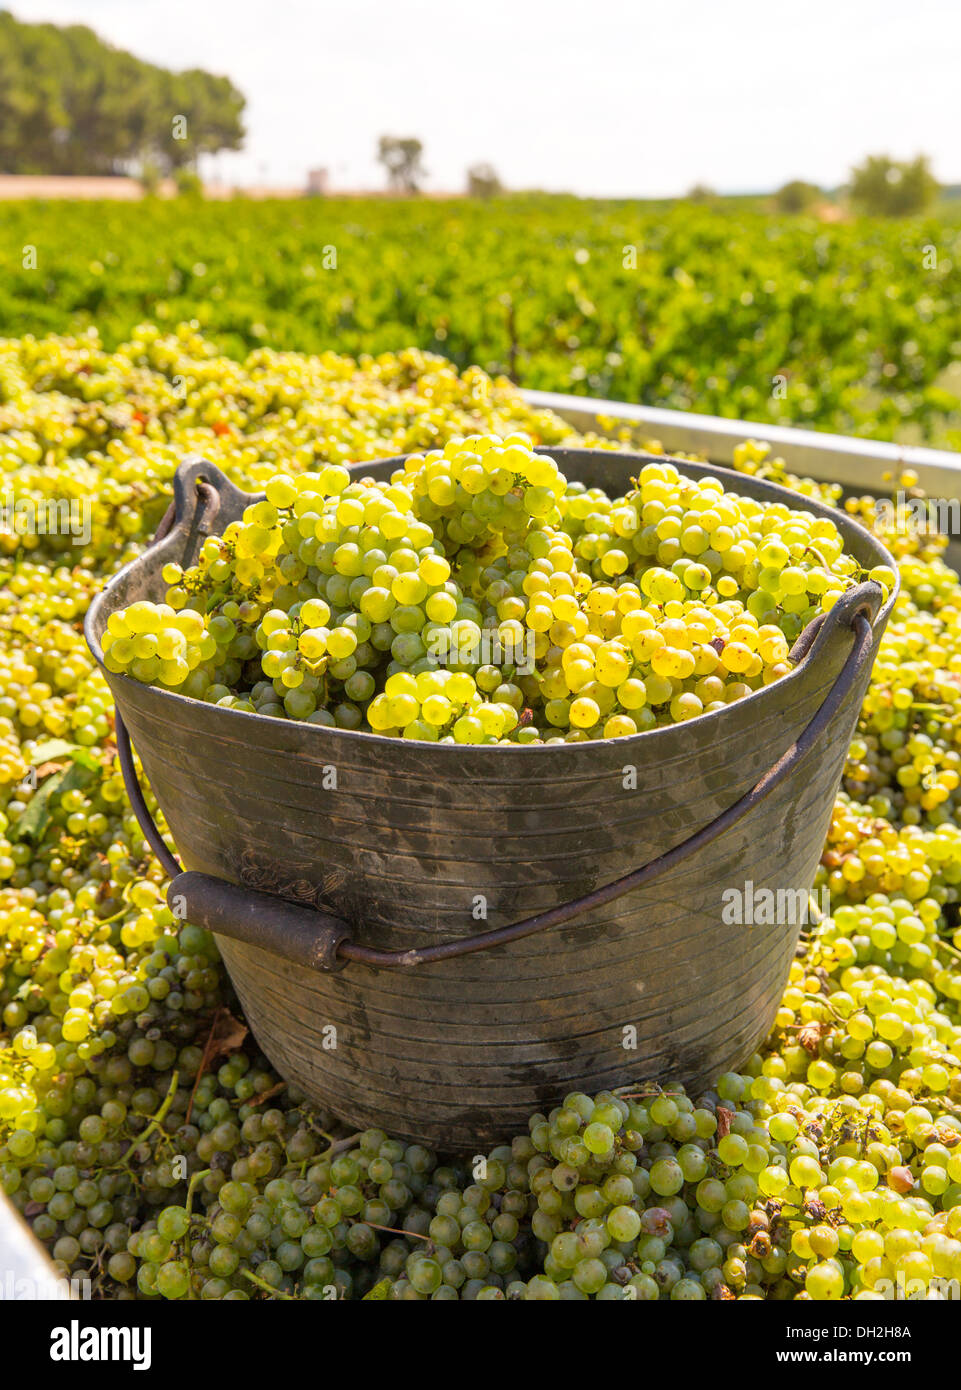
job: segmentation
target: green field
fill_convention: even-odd
[[[264,344],[312,352],[378,353],[413,345],[511,377],[519,384],[768,422],[797,423],[845,433],[958,447],[961,441],[961,228],[949,204],[936,216],[919,220],[828,223],[769,215],[753,201],[660,205],[517,196],[490,202],[361,200],[0,204],[0,333],[10,337],[96,328],[109,346],[123,341],[137,322],[197,319],[207,334],[233,355]]]

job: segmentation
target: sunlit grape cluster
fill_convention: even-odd
[[[954,823],[961,801],[961,612],[955,576],[937,553],[923,565],[909,555],[899,562],[904,595],[882,640],[871,687],[865,701],[858,734],[851,747],[846,777],[849,790],[881,816],[896,815],[907,824],[936,826]]]
[[[798,512],[759,515],[730,487],[688,486],[667,460],[651,465],[624,499],[558,481],[527,443],[579,442],[559,420],[529,409],[509,386],[415,351],[361,361],[258,351],[241,364],[217,355],[190,325],[167,337],[147,327],[114,354],[91,338],[23,340],[0,347],[0,461],[7,486],[40,499],[68,489],[92,505],[91,540],[9,535],[0,552],[0,1186],[50,1252],[57,1273],[90,1279],[94,1296],[111,1299],[667,1300],[948,1298],[961,1270],[961,843],[956,790],[961,588],[935,537],[895,537],[901,589],[867,695],[818,873],[832,910],[806,932],[770,1036],[754,1056],[699,1095],[629,1068],[616,1092],[560,1095],[526,1129],[487,1154],[448,1155],[371,1130],[356,1135],[310,1107],[256,1051],[209,933],[172,917],[162,875],[128,806],[116,761],[110,692],[82,640],[82,615],[102,582],[151,538],[182,455],[199,452],[267,501],[225,539],[210,538],[195,572],[167,571],[167,603],[132,605],[109,646],[143,678],[262,714],[464,742],[608,736],[679,716],[726,694],[771,679],[797,629],[856,577],[833,532],[802,510],[823,488],[801,483]],[[490,659],[474,640],[492,630],[533,639],[538,680]],[[361,486],[343,465],[409,451],[420,457],[387,485]],[[754,443],[734,456],[741,471],[798,484]],[[440,628],[470,660],[427,662],[427,639]],[[871,523],[866,501],[848,508]]]

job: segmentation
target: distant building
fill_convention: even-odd
[[[307,180],[307,194],[311,196],[323,196],[327,194],[329,186],[329,170],[325,168],[317,168],[308,171]]]

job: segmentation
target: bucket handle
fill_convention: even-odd
[[[461,956],[510,943],[563,923],[618,899],[673,868],[732,828],[778,786],[810,753],[847,698],[870,657],[873,643],[873,622],[883,602],[883,590],[870,579],[848,589],[827,613],[816,616],[798,637],[788,657],[796,666],[821,650],[835,632],[853,629],[853,645],[836,679],[806,728],[756,784],[710,823],[656,859],[586,895],[508,926],[402,952],[372,948],[352,940],[348,923],[329,914],[199,872],[185,871],[167,846],[146,803],[133,760],[129,735],[118,708],[114,714],[118,755],[127,794],[141,830],[171,880],[166,900],[177,917],[228,937],[267,950],[295,965],[330,973],[352,961],[376,968],[404,968]],[[172,505],[163,519],[156,540],[166,537],[182,507]],[[211,484],[197,477],[197,491],[205,512],[213,503]]]

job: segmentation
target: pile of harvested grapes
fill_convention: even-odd
[[[205,540],[196,566],[165,565],[166,601],[141,600],[111,615],[102,641],[108,670],[235,710],[429,742],[542,744],[627,736],[721,709],[789,672],[789,644],[818,613],[827,612],[861,573],[832,519],[730,493],[718,478],[688,479],[668,461],[644,465],[628,494],[613,501],[600,489],[568,483],[551,457],[534,453],[527,434],[455,436],[442,449],[413,455],[383,484],[336,465],[268,480],[265,499],[248,504],[241,519]],[[868,573],[888,593],[897,576],[885,565]]]
[[[112,354],[91,337],[0,342],[0,455],[7,515],[0,564],[0,1183],[65,1275],[85,1278],[102,1298],[692,1299],[945,1297],[961,1269],[961,939],[956,905],[961,874],[961,584],[943,561],[943,537],[904,530],[882,536],[899,561],[901,589],[862,712],[820,869],[833,911],[807,933],[769,1039],[745,1067],[690,1098],[671,1079],[627,1075],[616,1093],[568,1095],[491,1154],[455,1158],[372,1131],[351,1135],[282,1082],[250,1039],[209,933],[176,922],[164,902],[164,879],[126,802],[113,739],[110,695],[85,646],[80,624],[93,593],[153,535],[182,457],[198,453],[268,500],[185,574],[168,572],[168,604],[127,610],[107,652],[119,670],[237,708],[411,738],[537,742],[611,736],[695,715],[779,675],[787,641],[857,575],[828,525],[783,542],[783,516],[760,556],[746,553],[737,486],[681,488],[669,463],[650,465],[634,497],[611,503],[568,486],[528,444],[584,442],[555,417],[530,410],[509,384],[415,351],[358,360],[256,351],[242,363],[221,357],[188,325],[169,337],[148,326]],[[466,658],[439,685],[430,669],[428,638],[447,627],[460,646],[488,624],[534,632],[534,676]],[[794,479],[750,442],[737,450],[734,465],[832,503],[838,492]],[[341,466],[410,451],[422,456],[389,484],[362,487]],[[74,532],[37,525],[55,499],[73,501]],[[382,543],[365,545],[353,528],[378,530]],[[847,504],[870,523],[873,502]]]

